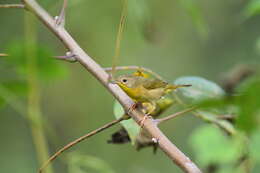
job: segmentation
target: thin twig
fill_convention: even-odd
[[[153,71],[147,68],[138,66],[118,66],[114,68],[116,69],[116,71],[132,70],[140,70],[140,69],[148,73],[149,73],[156,78],[161,80],[165,81],[160,75]],[[106,72],[110,72],[112,71],[112,67],[106,67],[108,68],[103,68]]]
[[[0,53],[0,57],[4,57],[9,56],[8,54]]]
[[[63,27],[55,27],[55,22],[52,16],[51,16],[34,0],[23,0],[23,1],[30,11],[38,17],[40,21],[41,21],[61,40],[65,47],[69,49],[72,53],[76,55],[76,59],[97,79],[98,79],[103,86],[118,100],[125,110],[129,110],[134,104],[133,100],[117,85],[108,82],[109,76],[103,69],[99,64],[98,64],[88,55],[84,51],[71,36]],[[152,120],[148,119],[143,123],[143,127],[149,134],[150,132],[151,136],[159,141],[159,146],[169,158],[185,172],[188,173],[201,173],[200,169],[181,151],[165,136]],[[137,123],[143,120],[144,115],[141,111],[137,110],[132,110],[129,114]]]
[[[126,119],[123,117],[121,118],[120,118],[116,120],[110,122],[95,130],[91,132],[80,137],[66,145],[62,148],[59,150],[48,159],[39,170],[39,173],[42,173],[45,168],[61,154],[65,151],[74,146],[80,142],[106,129],[113,126],[114,125]]]
[[[193,108],[189,108],[179,112],[173,114],[163,118],[157,119],[156,120],[156,121],[158,124],[169,120],[174,118],[178,116],[192,111],[196,109],[196,107],[191,107]]]
[[[25,8],[25,5],[21,4],[0,4],[0,8]]]

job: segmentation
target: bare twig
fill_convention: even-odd
[[[165,81],[160,75],[149,69],[144,67],[136,66],[118,66],[114,68],[116,69],[116,71],[131,70],[140,70],[140,69],[148,73],[150,73],[150,74],[158,79]],[[112,71],[112,67],[106,67],[108,68],[104,68],[104,69],[106,72],[110,72]]]
[[[126,95],[126,93],[121,90],[119,86],[108,82],[109,76],[103,69],[100,65],[95,62],[91,57],[86,54],[83,50],[77,43],[63,27],[55,27],[55,22],[53,18],[34,0],[23,0],[27,8],[34,14],[54,33],[72,53],[76,55],[76,59],[95,77],[99,80],[102,85],[107,88],[107,89],[121,104],[125,110],[129,110],[132,106],[134,104],[133,100]],[[201,173],[200,169],[182,152],[164,135],[152,120],[148,119],[143,124],[144,129],[150,133],[153,138],[158,139],[159,142],[159,146],[171,160],[179,166],[184,172],[189,173]],[[141,111],[137,110],[132,110],[129,115],[137,122],[139,122],[143,119],[144,115]]]
[[[25,5],[21,4],[0,4],[0,8],[25,8]]]
[[[100,132],[120,122],[126,119],[123,117],[121,118],[108,123],[97,129],[91,132],[80,137],[66,145],[62,148],[59,150],[48,159],[39,170],[39,173],[42,173],[45,168],[61,154],[65,151],[74,146],[80,142]]]
[[[191,107],[193,108],[189,108],[179,112],[173,114],[163,118],[157,119],[156,121],[158,124],[169,120],[174,118],[180,115],[182,115],[186,113],[190,112],[196,109],[196,107]]]
[[[0,57],[10,56],[8,54],[0,53]]]

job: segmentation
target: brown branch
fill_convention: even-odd
[[[164,82],[164,80],[160,75],[149,69],[144,67],[136,66],[119,66],[115,67],[116,71],[131,70],[140,70],[140,69],[148,73],[149,73],[158,79],[163,80]],[[103,69],[107,72],[111,72],[112,71],[112,67],[106,67],[108,68],[105,68]]]
[[[59,150],[48,159],[42,166],[39,170],[39,173],[42,173],[45,168],[61,154],[65,151],[69,149],[77,144],[82,141],[102,131],[120,122],[126,119],[123,117],[119,119],[118,119],[106,124],[99,128],[91,132],[80,137],[66,145],[62,148]]]
[[[97,79],[98,79],[103,86],[107,88],[107,89],[121,104],[125,110],[129,110],[134,103],[117,85],[108,82],[109,76],[103,69],[100,65],[95,62],[92,58],[87,55],[77,43],[63,27],[56,27],[54,19],[34,0],[23,0],[27,8],[34,14],[53,32],[72,53],[76,55],[76,59]],[[143,124],[144,129],[150,133],[153,138],[158,139],[159,143],[159,146],[171,160],[179,166],[184,172],[189,173],[201,173],[200,169],[173,144],[160,130],[152,120],[148,119]],[[130,112],[130,116],[137,122],[140,122],[143,118],[144,114],[138,110],[134,110]]]
[[[0,8],[25,8],[25,5],[21,4],[0,4]]]
[[[177,117],[178,116],[179,116],[192,111],[196,109],[196,107],[191,107],[193,108],[189,108],[179,112],[173,114],[166,117],[162,118],[156,120],[156,124],[157,122],[158,124],[172,119]]]

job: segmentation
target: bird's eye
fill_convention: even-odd
[[[122,79],[122,82],[125,83],[127,82],[127,79]]]

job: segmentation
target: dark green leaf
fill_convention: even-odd
[[[245,131],[250,133],[251,132],[257,127],[259,122],[256,120],[259,119],[260,113],[259,115],[260,107],[260,82],[259,75],[248,80],[242,84],[239,88],[240,96],[236,98],[236,103],[239,107],[240,110],[239,115],[236,122],[239,128]]]

